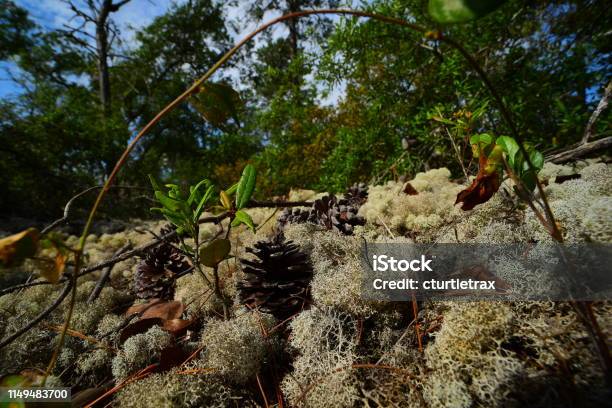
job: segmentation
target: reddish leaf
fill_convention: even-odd
[[[126,316],[128,316],[137,313],[142,313],[141,319],[158,318],[164,320],[179,319],[184,310],[184,305],[178,301],[162,301],[159,299],[152,299],[147,303],[131,306],[126,312]]]
[[[473,209],[477,205],[487,202],[499,188],[501,183],[501,176],[493,167],[492,172],[487,159],[484,155],[480,155],[479,162],[479,171],[477,176],[469,187],[458,193],[455,204],[459,203],[463,203],[461,208],[465,211]]]
[[[418,195],[418,191],[408,182],[407,182],[404,187],[402,191],[406,194],[409,195]]]
[[[193,322],[192,320],[174,319],[164,320],[162,325],[163,329],[171,333],[175,336],[180,336],[186,332],[186,330]]]
[[[556,176],[554,182],[558,184],[562,184],[566,181],[582,178],[580,174],[571,174],[569,175],[562,175]]]

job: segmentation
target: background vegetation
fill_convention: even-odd
[[[349,18],[336,21],[319,17],[287,22],[282,36],[270,36],[258,47],[245,48],[228,71],[240,74],[215,79],[233,83],[245,104],[232,118],[212,127],[191,104],[184,104],[164,119],[137,148],[117,184],[148,188],[148,172],[165,182],[193,184],[205,176],[221,186],[237,180],[246,162],[254,163],[260,175],[257,192],[262,196],[286,194],[291,187],[337,191],[356,181],[379,181],[445,165],[458,178],[463,176],[456,154],[469,159],[469,135],[484,131],[507,135],[507,129],[479,79],[468,70],[462,58],[454,51],[394,26]],[[343,5],[331,0],[235,1],[248,9],[248,20],[232,21],[227,15],[226,1],[190,0],[175,6],[137,33],[135,46],[121,46],[122,35],[113,23],[114,8],[102,13],[105,2],[74,5],[73,27],[48,31],[34,24],[26,11],[11,0],[0,0],[0,59],[14,62],[20,69],[16,80],[23,92],[0,103],[0,215],[46,219],[57,217],[69,196],[102,182],[135,132],[207,70],[232,45],[229,28],[261,20],[267,10],[286,12]],[[545,151],[579,142],[588,119],[610,78],[612,12],[604,0],[515,1],[477,22],[448,29],[450,36],[461,42],[474,55],[503,94],[526,140]],[[425,0],[374,0],[359,7],[435,27],[427,14]],[[121,197],[104,211],[125,215],[146,214],[150,204],[139,189],[114,192]],[[610,134],[610,111],[597,121],[596,137]],[[83,33],[93,33],[95,41]]]

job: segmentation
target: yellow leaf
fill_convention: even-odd
[[[34,228],[30,228],[15,235],[0,239],[0,266],[9,266],[21,262],[26,258],[32,256],[36,253],[40,236],[39,232]]]
[[[232,205],[231,200],[227,194],[226,195],[225,191],[221,191],[220,194],[220,201],[224,208],[228,210],[231,209]]]
[[[39,267],[40,271],[40,275],[48,281],[52,283],[57,283],[63,275],[68,258],[69,257],[65,255],[58,249],[57,253],[54,260],[52,262],[50,259],[46,262],[38,262]]]

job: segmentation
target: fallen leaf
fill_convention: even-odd
[[[556,176],[554,182],[558,184],[562,184],[566,181],[582,178],[580,174],[571,174],[569,175],[562,175]]]
[[[144,303],[136,304],[129,307],[125,313],[125,317],[132,315],[132,314],[141,313],[148,308],[152,307],[154,305],[159,303],[164,302],[164,301],[158,298],[153,298],[148,301],[149,302]]]
[[[178,337],[185,333],[187,328],[193,324],[193,320],[175,319],[171,319],[163,321],[162,328],[167,331]]]
[[[418,192],[408,181],[404,186],[403,190],[402,190],[405,194],[410,195],[418,195]]]
[[[182,302],[176,301],[163,301],[159,299],[152,299],[149,302],[142,304],[131,306],[126,312],[126,317],[136,313],[142,313],[141,319],[158,318],[165,320],[178,319],[183,314],[184,306]]]
[[[40,269],[40,275],[48,281],[54,284],[58,282],[64,273],[66,264],[68,257],[58,250],[58,251],[53,262],[45,263]]]
[[[0,239],[0,266],[11,266],[20,262],[26,258],[32,256],[36,253],[40,236],[39,232],[34,228],[29,228],[21,232],[2,239]]]

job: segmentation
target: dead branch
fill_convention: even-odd
[[[42,230],[41,233],[43,235],[51,231],[56,228],[60,225],[68,221],[69,216],[71,208],[74,202],[79,198],[91,192],[102,188],[103,186],[99,185],[90,187],[78,193],[69,200],[66,204],[64,208],[64,212],[62,217],[54,221]],[[111,186],[111,188],[126,189],[141,189],[146,190],[145,188],[136,186]]]
[[[94,302],[97,298],[105,285],[110,276],[114,264],[105,268],[100,277],[96,285],[90,294],[87,302],[90,303]],[[131,242],[130,242],[124,246],[117,251],[113,254],[113,258],[118,256],[130,249],[132,246]]]
[[[20,329],[11,335],[0,342],[0,349],[6,346],[18,338],[37,324],[45,318],[59,306],[70,292],[72,285],[71,281],[69,279],[64,288],[57,299],[46,309]]]
[[[77,277],[80,277],[108,267],[142,253],[168,240],[176,235],[176,230],[137,247],[131,250],[112,257],[111,258],[90,266],[81,270]],[[306,202],[286,202],[277,201],[273,202],[251,202],[249,208],[266,207],[282,207],[303,206],[312,205],[312,203]],[[34,286],[52,284],[44,279],[16,285],[0,290],[0,297],[9,293],[19,290]],[[67,205],[63,217],[55,221],[42,231],[47,232],[59,225],[67,219],[72,203],[77,198],[75,195]],[[199,224],[211,223],[218,224],[230,215],[227,211],[215,216],[204,217],[199,220]],[[78,194],[79,197],[87,192],[100,187],[96,186],[88,189]],[[59,282],[68,281],[65,275]]]
[[[592,135],[592,130],[593,126],[603,111],[607,108],[609,101],[610,94],[612,93],[612,81],[610,81],[606,87],[603,95],[598,105],[590,117],[584,132],[583,137],[581,141],[582,144],[586,144]]]
[[[584,157],[596,152],[608,149],[612,146],[612,135],[604,138],[582,144],[568,150],[551,155],[546,158],[547,161],[558,164],[573,160],[579,158]]]
[[[278,200],[272,201],[263,201],[251,200],[247,206],[249,208],[268,208],[291,207],[308,207],[313,205],[313,202],[307,201],[294,201],[296,202],[288,201],[282,201]]]

